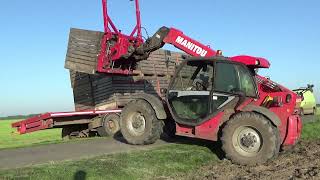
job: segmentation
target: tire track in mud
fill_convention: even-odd
[[[252,167],[236,165],[231,163],[230,161],[224,160],[218,163],[202,167],[195,173],[187,175],[183,177],[172,177],[172,179],[231,179],[240,180],[263,179],[320,179],[320,139],[315,141],[305,141],[299,142],[295,148],[289,151],[280,153],[280,155],[275,159],[265,164]]]

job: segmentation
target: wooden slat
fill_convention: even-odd
[[[96,67],[96,61],[89,60],[92,58],[89,58],[83,57],[72,55],[68,55],[66,58],[68,62],[71,62],[75,64],[87,65],[93,68]]]
[[[94,70],[96,69],[92,67],[94,66],[83,64],[75,63],[70,61],[66,61],[65,63],[65,67],[66,69],[77,70],[79,72],[91,74],[94,74],[96,70]]]
[[[102,38],[104,33],[102,32],[85,30],[77,29],[71,29],[70,31],[68,45],[68,49],[66,57],[65,68],[76,71],[91,74],[95,74],[96,68],[97,55],[99,54],[100,48],[100,42]]]
[[[137,67],[139,73],[133,76],[108,76],[101,74],[90,73],[95,70],[88,65],[79,63],[75,65],[73,61],[68,62],[75,66],[84,68],[87,72],[89,69],[89,74],[80,72],[70,71],[70,76],[73,86],[75,105],[78,110],[83,109],[114,106],[123,106],[136,97],[136,95],[142,92],[158,96],[158,88],[167,87],[171,77],[173,74],[177,63],[171,62],[176,58],[172,52],[170,57],[166,56],[162,49],[151,54],[148,60],[138,62]],[[70,58],[79,58],[79,62],[93,60],[90,58],[94,58],[94,53],[84,51],[85,49],[78,50],[73,48],[78,46],[74,45],[68,51],[73,53]],[[165,61],[167,57],[171,60],[167,64]],[[95,75],[88,75],[93,74]]]
[[[99,45],[99,49],[96,47],[87,46],[83,46],[78,44],[68,44],[68,51],[71,53],[79,51],[84,53],[88,53],[89,54],[98,56],[100,51],[100,47]]]
[[[68,49],[67,53],[69,54],[81,56],[88,57],[96,59],[98,55],[94,53],[92,53],[81,51],[77,49]]]

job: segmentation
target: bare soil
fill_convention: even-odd
[[[241,166],[232,164],[231,161],[223,160],[219,163],[208,165],[201,168],[195,173],[189,174],[183,177],[175,177],[172,179],[233,179],[237,180],[266,179],[320,179],[320,139],[315,141],[306,141],[298,143],[295,148],[285,152],[281,152],[279,156],[273,160],[263,165],[259,165],[254,167]]]

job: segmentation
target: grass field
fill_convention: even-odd
[[[0,171],[0,180],[3,176],[8,179],[19,178],[48,180],[55,179],[153,179],[157,177],[179,174],[180,173],[188,173],[194,170],[198,167],[205,165],[209,163],[217,162],[218,158],[207,148],[194,145],[170,145],[168,146],[162,147],[148,151],[142,151],[130,153],[123,153],[111,155],[101,156],[94,158],[77,161],[73,161],[54,164],[50,164],[36,167],[32,167],[14,170],[4,171]]]
[[[320,115],[318,114],[319,115],[315,118],[318,118],[314,121],[316,122],[307,123],[303,125],[302,138],[303,139],[305,140],[320,139]]]
[[[62,142],[61,137],[61,129],[52,129],[44,131],[41,131],[23,135],[19,135],[15,129],[11,128],[11,123],[12,123],[18,120],[0,120],[0,149],[7,148],[12,148],[29,146],[41,144],[55,143]]]
[[[127,153],[123,153],[111,155],[106,155],[78,161],[70,161],[59,163],[54,163],[32,167],[10,170],[0,171],[0,178],[13,179],[19,178],[26,179],[101,179],[106,176],[109,179],[154,179],[163,176],[179,177],[181,175],[187,173],[191,173],[203,166],[210,163],[219,163],[218,157],[208,148],[203,146],[184,144],[177,144],[175,145],[170,145],[147,151],[142,151]],[[320,139],[320,120],[318,117],[318,120],[304,125],[302,136],[302,140],[307,140]]]

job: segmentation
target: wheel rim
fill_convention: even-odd
[[[248,126],[241,126],[236,129],[233,135],[232,140],[233,145],[236,151],[240,154],[247,157],[252,157],[256,155],[260,151],[263,144],[263,140],[261,134],[255,128]]]
[[[107,123],[107,128],[108,128],[110,132],[115,133],[118,131],[118,127],[116,123],[118,123],[114,120],[108,120]]]
[[[127,126],[130,134],[136,136],[140,136],[144,133],[146,126],[146,122],[145,118],[142,113],[138,112],[133,112],[129,117]]]

